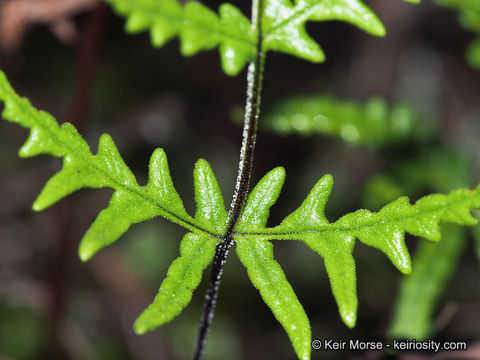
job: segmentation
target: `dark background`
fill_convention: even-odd
[[[76,252],[79,241],[100,210],[107,205],[111,190],[84,190],[37,214],[30,206],[49,177],[61,167],[61,161],[48,156],[20,160],[16,153],[26,138],[28,131],[2,120],[0,134],[0,360],[15,359],[188,359],[193,349],[206,286],[205,279],[195,293],[191,304],[174,321],[147,335],[137,337],[132,330],[133,321],[154,296],[171,262],[176,258],[183,230],[161,219],[135,225],[124,237],[87,263],[80,263]],[[87,7],[64,15],[77,30],[77,36],[55,36],[51,24],[31,19],[22,36],[17,28],[17,44],[3,43],[0,64],[18,93],[29,98],[36,107],[50,112],[61,122],[73,122],[95,150],[100,133],[109,132],[142,185],[146,182],[148,158],[156,146],[165,148],[174,182],[189,212],[194,213],[192,170],[197,158],[207,158],[215,171],[228,206],[233,192],[242,129],[230,119],[233,108],[245,102],[246,71],[233,78],[223,74],[216,49],[187,58],[180,55],[177,39],[160,49],[152,48],[148,34],[126,35],[123,21],[106,6],[93,2]],[[464,59],[464,50],[474,36],[459,25],[456,13],[425,1],[417,7],[398,0],[368,0],[389,31],[385,38],[374,38],[346,23],[308,23],[307,30],[321,45],[328,57],[324,64],[312,64],[284,54],[268,53],[262,102],[266,105],[292,95],[320,93],[362,102],[376,94],[391,102],[406,101],[439,133],[434,145],[451,149],[468,161],[472,178],[478,182],[480,171],[479,145],[480,123],[480,73],[469,66]],[[335,186],[326,212],[331,221],[364,205],[362,196],[367,179],[379,171],[387,170],[399,156],[416,156],[410,146],[384,152],[372,147],[349,145],[331,136],[282,136],[260,131],[256,153],[254,182],[275,166],[285,166],[288,178],[279,201],[272,210],[270,224],[274,225],[298,206],[317,179],[327,173],[334,174]],[[311,320],[313,338],[383,340],[390,321],[401,275],[382,253],[358,243],[354,253],[357,263],[359,305],[357,326],[351,331],[341,322],[320,257],[300,243],[275,242],[275,254]],[[206,359],[294,359],[294,353],[285,333],[261,299],[232,250],[226,266]],[[469,340],[469,359],[479,358],[480,325],[477,318],[480,310],[479,264],[471,241],[435,312],[439,325],[436,339]],[[373,359],[390,358],[382,353],[345,352],[313,352],[312,359]],[[430,353],[403,354],[402,359],[422,359]],[[418,239],[408,237],[407,244],[413,252]],[[248,5],[235,1],[245,14],[249,14]],[[216,10],[220,1],[209,1],[204,3]]]

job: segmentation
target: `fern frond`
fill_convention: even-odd
[[[411,273],[411,260],[404,241],[405,232],[434,241],[439,241],[441,236],[439,225],[441,222],[464,225],[474,225],[478,222],[469,211],[480,207],[480,187],[473,191],[462,189],[456,190],[447,195],[436,194],[425,196],[411,206],[407,197],[402,197],[388,204],[376,213],[363,209],[346,215],[331,224],[325,217],[324,210],[333,185],[333,178],[328,175],[319,180],[300,207],[274,228],[263,228],[256,226],[239,226],[236,230],[238,234],[251,241],[282,240],[301,240],[313,250],[323,257],[333,293],[338,305],[340,314],[345,323],[351,328],[355,324],[357,307],[355,265],[352,255],[355,239],[359,239],[362,243],[376,248],[383,252],[400,271],[406,274]]]
[[[246,63],[255,57],[258,31],[244,15],[233,5],[225,3],[220,6],[218,14],[198,2],[191,1],[182,6],[177,0],[106,0],[119,14],[127,18],[126,31],[132,33],[150,30],[152,44],[157,47],[162,46],[173,37],[178,36],[182,53],[187,56],[193,55],[202,50],[209,50],[219,46],[223,70],[230,75],[236,75],[242,70]],[[383,25],[373,12],[360,0],[297,0],[293,3],[289,0],[265,0],[262,16],[263,51],[273,50],[283,52],[314,62],[321,62],[326,57],[318,44],[306,33],[305,26],[306,21],[324,21],[337,20],[350,23],[376,36],[382,36],[386,33]]]
[[[224,232],[227,220],[227,215],[220,190],[209,164],[204,160],[199,160],[195,166],[194,175],[195,195],[197,206],[195,218],[188,215],[171,179],[166,156],[162,149],[155,150],[150,159],[148,185],[139,186],[135,177],[123,160],[109,135],[102,135],[99,142],[97,154],[92,154],[88,145],[72,125],[67,123],[60,126],[50,114],[35,109],[28,100],[18,96],[11,87],[4,73],[0,71],[0,100],[4,102],[3,117],[7,120],[30,129],[30,136],[20,151],[21,156],[26,157],[42,154],[48,154],[63,158],[63,168],[49,180],[34,203],[33,208],[37,211],[43,210],[68,195],[82,188],[98,188],[111,187],[114,192],[107,208],[100,213],[83,238],[80,245],[79,254],[82,260],[86,261],[98,251],[114,242],[134,224],[161,216],[192,231],[183,238],[180,248],[181,256],[173,262],[155,300],[140,317],[136,323],[136,330],[142,333],[171,320],[189,303],[192,293],[199,284],[203,270],[212,260],[215,253],[215,248]]]
[[[30,136],[19,152],[21,157],[29,157],[44,153],[63,158],[63,168],[48,181],[33,205],[34,210],[41,211],[66,196],[82,188],[100,188],[109,187],[115,190],[108,207],[101,212],[84,237],[80,246],[80,255],[83,260],[87,260],[99,250],[117,240],[133,224],[161,216],[194,232],[214,235],[187,213],[179,196],[173,185],[168,167],[166,156],[162,149],[157,149],[151,156],[149,170],[149,183],[143,187],[138,184],[133,174],[123,160],[110,136],[103,134],[100,139],[97,154],[92,154],[87,143],[70,123],[65,123],[59,126],[53,117],[47,113],[34,109],[27,99],[20,98],[11,87],[4,74],[0,71],[0,98],[5,104],[3,115],[5,119],[30,129]]]

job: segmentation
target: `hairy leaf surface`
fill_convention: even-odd
[[[247,268],[249,277],[253,284],[259,291],[264,301],[272,311],[276,319],[282,324],[292,343],[299,359],[310,359],[311,337],[310,324],[303,308],[298,300],[281,267],[273,258],[273,246],[270,242],[263,240],[251,240],[238,234],[235,235],[236,251],[242,264]],[[277,200],[285,178],[285,170],[279,167],[266,174],[249,194],[246,204],[237,228],[251,230],[265,228],[268,219],[270,208]]]
[[[223,70],[230,75],[236,75],[243,69],[246,63],[254,58],[256,53],[258,29],[234,6],[228,3],[221,4],[218,14],[199,2],[190,1],[183,5],[176,0],[106,0],[118,14],[127,17],[126,32],[134,33],[149,30],[153,45],[159,47],[175,36],[179,36],[181,51],[186,56],[193,55],[200,51],[219,47]],[[320,47],[306,32],[304,24],[308,21],[321,21],[336,20],[350,23],[376,36],[382,36],[386,33],[383,25],[373,12],[360,0],[295,0],[263,0],[262,21],[263,51],[273,50],[287,53],[314,62],[322,62],[325,57]]]
[[[50,179],[33,205],[34,210],[39,211],[48,207],[67,195],[82,188],[98,188],[109,187],[115,190],[109,205],[97,218],[85,236],[80,247],[80,255],[83,260],[89,259],[94,253],[118,239],[131,225],[158,216],[162,216],[185,227],[193,232],[208,233],[197,221],[187,214],[181,200],[172,183],[165,154],[162,149],[158,149],[152,154],[149,167],[149,183],[145,186],[139,186],[133,174],[124,162],[111,138],[107,135],[102,135],[99,142],[97,154],[92,154],[88,145],[72,125],[68,123],[59,126],[53,117],[47,113],[35,110],[26,99],[19,97],[10,86],[4,74],[0,72],[0,97],[5,103],[3,117],[31,130],[29,138],[20,151],[20,156],[27,157],[43,154],[49,154],[63,158],[63,169]]]
[[[188,304],[191,300],[192,294],[200,283],[203,271],[212,261],[215,254],[215,250],[218,240],[207,234],[201,235],[190,233],[183,238],[180,247],[180,257],[173,261],[155,299],[139,317],[136,321],[134,326],[137,333],[143,334],[160,326],[168,322],[178,315]]]
[[[219,238],[226,225],[227,215],[218,184],[208,163],[204,160],[199,160],[194,171],[195,190],[197,207],[195,219],[188,215],[170,177],[166,156],[162,149],[155,150],[150,159],[148,185],[139,186],[134,176],[121,157],[111,138],[107,135],[102,135],[99,142],[97,154],[92,154],[88,145],[72,125],[67,122],[60,127],[50,114],[35,110],[26,99],[21,98],[13,91],[4,74],[0,71],[0,98],[5,104],[3,115],[5,119],[30,129],[30,136],[20,151],[20,155],[25,157],[40,154],[49,154],[63,158],[63,168],[48,181],[33,206],[34,210],[43,210],[69,194],[83,188],[96,188],[111,187],[114,192],[107,208],[100,213],[81,241],[79,253],[82,260],[87,260],[101,249],[114,242],[134,224],[161,216],[184,227],[193,232],[186,234],[181,243],[181,256],[173,262],[155,300],[139,318],[135,326],[138,332],[143,333],[161,325],[176,316],[190,301],[192,293],[199,284],[203,270],[212,261]]]
[[[34,109],[26,99],[21,98],[13,91],[4,74],[0,72],[0,99],[5,103],[3,115],[5,119],[30,129],[30,136],[20,151],[21,156],[50,154],[63,159],[63,168],[50,179],[34,204],[34,210],[42,210],[78,189],[111,187],[114,191],[109,206],[101,212],[83,239],[80,249],[81,258],[86,260],[97,251],[115,241],[133,224],[161,216],[190,230],[181,241],[180,256],[172,264],[154,301],[139,318],[135,325],[137,332],[144,333],[173,319],[188,303],[201,278],[203,271],[214,258],[215,248],[227,235],[228,216],[219,187],[212,170],[205,160],[198,160],[194,172],[195,197],[197,205],[195,217],[188,215],[173,184],[164,151],[156,149],[150,160],[148,184],[139,186],[135,177],[123,160],[109,135],[103,135],[100,139],[97,153],[93,155],[88,145],[71,124],[60,125],[48,114]],[[383,251],[401,271],[407,274],[410,270],[410,259],[403,239],[406,232],[435,241],[440,239],[439,222],[472,225],[476,223],[469,210],[480,207],[480,190],[456,190],[447,195],[436,194],[424,197],[412,205],[406,197],[399,198],[375,213],[367,210],[360,210],[346,215],[332,223],[325,218],[324,210],[333,185],[332,177],[328,175],[319,180],[300,207],[274,228],[266,227],[270,208],[277,201],[285,176],[284,168],[276,168],[267,174],[250,193],[233,234],[239,258],[247,269],[250,279],[287,333],[300,359],[310,358],[310,325],[303,309],[279,264],[274,261],[272,240],[300,240],[323,257],[326,268],[341,317],[348,326],[355,325],[357,306],[355,263],[352,255],[355,239]]]
[[[410,256],[404,242],[404,236],[406,232],[436,242],[440,240],[441,235],[439,226],[440,222],[474,226],[477,222],[469,210],[480,207],[480,189],[472,191],[462,189],[456,190],[447,195],[433,194],[420,199],[414,205],[410,204],[407,197],[402,197],[388,204],[376,213],[363,209],[346,215],[332,223],[325,218],[324,209],[333,185],[332,177],[328,175],[319,180],[300,207],[290,215],[277,227],[260,230],[238,228],[238,232],[251,241],[259,240],[302,240],[314,251],[323,257],[334,295],[338,305],[340,314],[345,323],[351,327],[355,325],[357,308],[355,265],[352,253],[355,239],[359,239],[362,243],[376,248],[383,252],[401,272],[408,274],[411,270]]]
[[[259,291],[265,303],[269,306],[275,317],[281,324],[287,333],[292,343],[296,353],[299,359],[310,359],[311,337],[310,323],[307,316],[295,293],[288,281],[281,267],[273,258],[273,245],[268,241],[254,241],[240,235],[235,236],[236,244],[236,251],[239,258],[242,263],[247,269],[249,277],[253,284]]]

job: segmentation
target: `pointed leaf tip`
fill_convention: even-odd
[[[285,177],[285,169],[282,167],[277,167],[269,172],[261,179],[248,196],[246,203],[239,221],[237,225],[237,230],[243,230],[256,228],[265,226],[269,216],[269,209],[277,200],[284,183]]]
[[[257,41],[256,34],[257,30],[238,8],[228,3],[221,4],[218,14],[196,1],[187,2],[184,6],[175,0],[154,1],[150,0],[107,0],[116,11],[127,18],[126,30],[133,33],[149,29],[153,45],[157,47],[162,46],[173,37],[178,36],[182,53],[187,56],[195,54],[200,51],[212,49],[219,46],[223,70],[228,75],[236,75],[244,68],[246,63],[255,58]],[[288,1],[266,0],[262,14],[263,51],[280,51],[317,63],[325,61],[325,55],[318,43],[308,35],[304,25],[309,21],[323,21],[336,20],[351,23],[373,35],[380,36],[385,35],[385,28],[375,14],[361,0],[332,0],[326,1],[314,0]],[[405,0],[413,3],[417,0]]]
[[[225,208],[223,197],[216,178],[208,162],[203,159],[199,159],[195,165],[194,172],[194,177],[195,199],[197,206],[197,210],[194,218],[201,221],[207,225],[212,227],[212,233],[222,233],[227,222],[228,214]]]
[[[348,310],[345,310],[340,312],[340,314],[343,321],[349,328],[354,328],[356,324],[356,320],[357,316],[356,312]]]
[[[92,258],[93,256],[97,251],[97,250],[93,244],[82,241],[79,246],[78,252],[79,258],[80,258],[82,262],[86,262]]]
[[[305,206],[305,211],[313,212],[316,214],[325,218],[324,213],[325,207],[328,200],[330,196],[334,183],[332,174],[327,174],[318,181],[308,195],[307,198],[304,202]]]
[[[241,236],[235,236],[236,242],[236,251],[239,258],[248,271],[248,275],[252,283],[259,291],[262,298],[287,333],[299,359],[310,359],[311,347],[311,328],[308,318],[293,289],[289,283],[281,267],[273,258],[273,245],[267,241],[253,241]]]
[[[149,330],[139,318],[137,318],[134,323],[134,330],[137,335],[142,335],[146,334]]]
[[[298,227],[301,224],[305,229],[328,223],[324,213],[326,205],[333,187],[333,175],[327,174],[320,179],[314,186],[305,199],[299,208],[282,221],[280,226],[286,231],[295,231]]]
[[[180,257],[174,260],[168,270],[166,278],[164,279],[156,296],[152,303],[139,316],[134,325],[135,331],[140,334],[142,334],[154,329],[170,321],[174,318],[188,305],[191,300],[193,292],[198,286],[201,280],[204,269],[211,263],[215,255],[215,250],[218,243],[214,237],[205,234],[201,235],[190,233],[183,237],[180,248]]]

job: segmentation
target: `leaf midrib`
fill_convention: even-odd
[[[466,202],[472,201],[472,198],[462,200],[449,203],[445,205],[427,211],[423,211],[415,214],[415,216],[399,217],[395,219],[368,224],[352,227],[333,227],[339,220],[333,223],[324,224],[325,229],[311,230],[306,230],[294,232],[275,232],[275,229],[281,228],[281,225],[273,228],[265,228],[266,232],[261,232],[260,230],[257,232],[234,232],[234,235],[243,236],[280,236],[299,235],[311,233],[313,234],[317,233],[336,232],[354,232],[363,229],[387,224],[391,224],[396,222],[400,222],[411,219],[415,219],[434,212],[453,207],[458,204]],[[290,239],[287,238],[278,240],[297,240],[295,239]],[[440,217],[438,222],[442,221]]]
[[[267,31],[263,34],[265,38],[266,38],[273,33],[279,29],[285,26],[296,18],[300,17],[306,13],[307,13],[312,10],[312,8],[318,5],[319,4],[307,4],[307,5],[300,9],[300,10],[296,11],[291,15],[273,26]],[[298,8],[297,4],[294,9]]]

